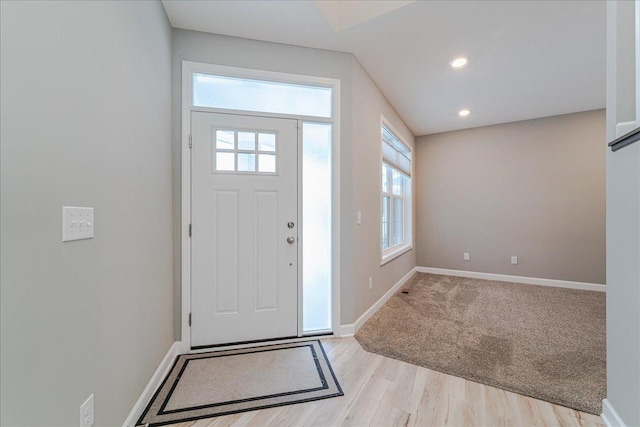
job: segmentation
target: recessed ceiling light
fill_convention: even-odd
[[[470,114],[470,110],[468,109],[463,109],[458,112],[459,116],[464,117],[468,116]]]
[[[467,63],[468,62],[467,58],[463,57],[459,57],[457,58],[456,58],[450,63],[451,67],[455,68],[459,68],[464,67]]]

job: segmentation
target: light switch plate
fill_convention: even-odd
[[[62,216],[63,220],[62,229],[62,242],[85,239],[89,239],[94,237],[94,209],[90,207],[73,207],[63,206]]]

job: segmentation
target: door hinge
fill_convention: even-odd
[[[189,224],[189,227],[188,232],[190,238],[192,235],[192,226],[193,225]]]
[[[192,313],[189,313],[188,320],[188,324],[190,328],[192,324]]]
[[[189,138],[189,148],[192,148],[192,136],[190,133]]]

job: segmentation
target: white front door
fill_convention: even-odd
[[[297,167],[298,132],[296,120],[195,112],[192,116],[192,175],[191,302],[192,312],[191,347],[298,336],[297,231],[298,184]]]

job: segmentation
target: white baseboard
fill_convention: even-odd
[[[354,335],[355,333],[355,326],[353,323],[349,324],[340,325],[338,332],[337,330],[337,335],[343,338],[350,337]]]
[[[172,345],[156,370],[136,403],[124,423],[122,427],[132,427],[134,426],[161,383],[172,367],[176,357],[181,354],[181,343],[176,341]]]
[[[606,427],[626,427],[626,425],[617,413],[616,411],[606,397],[603,401],[603,411],[601,417]]]
[[[576,282],[560,280],[528,277],[476,272],[457,270],[428,267],[416,267],[417,272],[472,278],[508,282],[556,287],[574,289],[595,291],[606,292],[606,285],[580,282]]]
[[[375,303],[358,318],[355,323],[342,325],[340,326],[339,333],[340,337],[347,337],[352,336],[361,328],[364,323],[372,317],[403,284],[416,272],[416,268],[414,267],[391,288]]]

